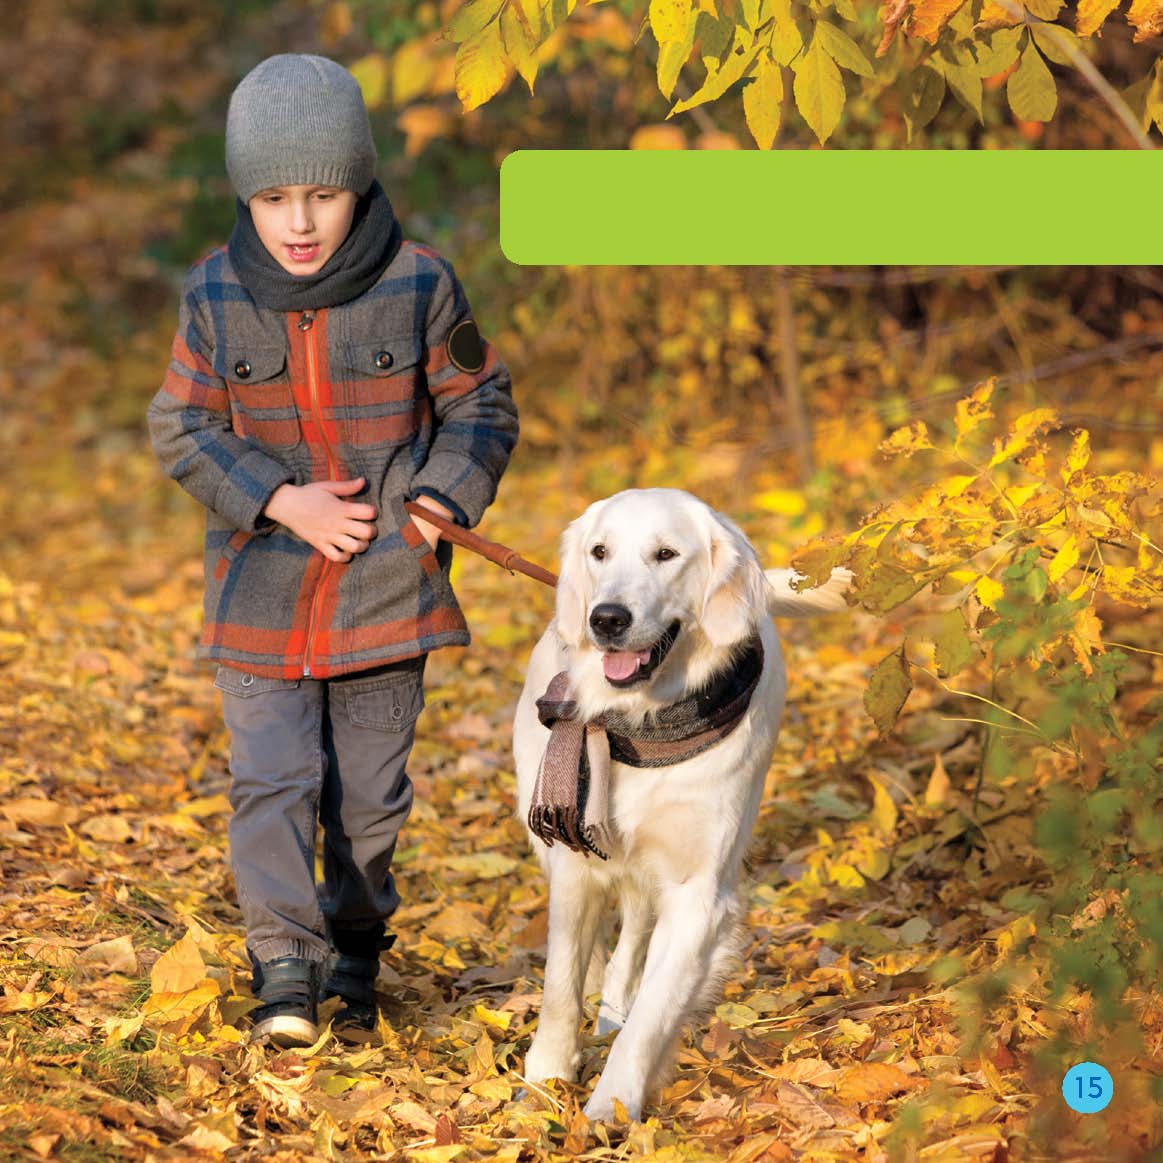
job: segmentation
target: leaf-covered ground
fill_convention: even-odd
[[[673,1079],[640,1125],[588,1126],[578,1110],[608,1047],[591,1037],[581,1085],[520,1096],[520,1069],[538,1011],[546,911],[545,885],[515,815],[509,727],[527,653],[550,613],[550,591],[462,553],[455,568],[476,643],[434,656],[412,771],[418,794],[397,862],[404,905],[394,920],[400,941],[383,962],[383,1046],[345,1048],[326,1034],[312,1051],[275,1053],[245,1043],[248,976],[226,852],[227,741],[207,672],[192,660],[199,615],[198,515],[155,472],[143,449],[73,450],[76,487],[57,490],[46,510],[15,509],[0,569],[0,976],[0,1155],[18,1159],[475,1159],[987,1160],[1095,1157],[1085,1138],[1112,1132],[1101,1120],[1065,1122],[1055,1079],[1038,1070],[1031,1052],[1062,1022],[1088,1023],[1084,1003],[1049,1011],[1018,983],[997,1009],[962,987],[1030,937],[1022,911],[999,906],[995,889],[1033,873],[1028,792],[987,789],[973,825],[968,803],[979,760],[970,728],[916,692],[895,739],[878,740],[860,700],[891,626],[859,614],[788,628],[790,705],[752,848],[747,952],[718,1009],[684,1040]],[[486,531],[552,566],[558,530],[603,483],[600,465],[536,467],[517,458]],[[788,558],[780,510],[797,507],[772,484],[758,493],[753,534],[771,565]]]

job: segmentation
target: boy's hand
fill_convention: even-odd
[[[332,561],[340,563],[350,562],[355,554],[365,551],[377,532],[372,522],[376,516],[376,509],[370,504],[346,501],[342,498],[358,493],[364,487],[364,477],[350,480],[314,482],[303,486],[284,484],[274,491],[264,510],[265,515],[290,529]]]
[[[412,521],[434,551],[440,538],[440,531],[436,526],[412,514]],[[421,495],[415,498],[416,503],[449,520],[453,520],[453,514],[448,508],[426,495]]]

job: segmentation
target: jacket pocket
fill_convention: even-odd
[[[214,681],[214,686],[228,694],[238,697],[249,698],[261,694],[279,690],[287,690],[299,687],[299,680],[291,680],[259,676],[227,666],[219,666]]]
[[[223,355],[223,363],[230,396],[235,428],[239,435],[271,449],[287,450],[296,447],[301,442],[301,428],[292,388],[286,371],[287,359],[285,349],[272,347],[246,347],[228,348]]]
[[[424,379],[422,362],[423,348],[417,336],[409,335],[348,345],[343,357],[345,379],[348,387],[348,415],[351,420],[354,444],[364,450],[386,449],[409,442],[431,411]]]
[[[349,720],[355,725],[383,731],[399,732],[412,728],[425,704],[423,690],[423,665],[416,665],[374,677],[345,680],[342,684],[332,683],[330,689],[332,697],[340,684]]]

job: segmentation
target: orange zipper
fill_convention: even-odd
[[[335,459],[325,433],[318,397],[317,351],[314,329],[314,311],[304,311],[297,327],[304,333],[308,384],[311,409],[326,456],[329,480],[337,480]],[[325,556],[312,599],[303,662],[303,675],[308,678],[311,673],[310,666],[320,601],[332,562]]]

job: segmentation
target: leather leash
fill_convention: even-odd
[[[405,501],[404,507],[410,516],[423,520],[438,528],[447,540],[466,548],[512,572],[519,572],[554,588],[557,583],[557,576],[544,568],[524,559],[514,550],[501,544],[488,540],[448,520],[425,506],[413,501]]]

